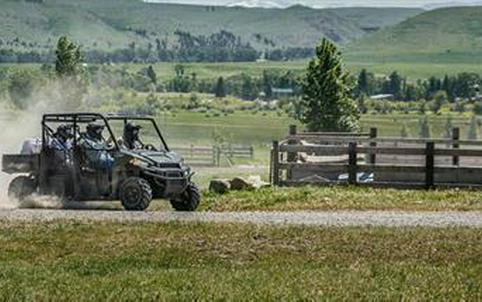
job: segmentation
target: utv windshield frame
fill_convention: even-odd
[[[114,145],[116,150],[120,150],[120,148],[111,126],[109,122],[112,120],[123,121],[125,125],[129,121],[144,121],[151,122],[165,150],[169,152],[170,151],[164,138],[154,118],[146,116],[126,115],[120,115],[108,114],[104,115],[99,113],[87,113],[70,113],[48,114],[44,114],[42,120],[42,149],[47,145],[48,140],[47,138],[53,136],[54,130],[47,125],[50,123],[63,123],[72,125],[74,132],[77,131],[79,124],[87,124],[92,122],[101,121],[103,122],[108,132],[112,142]],[[78,142],[78,137],[74,134],[73,141],[73,147],[77,146]]]

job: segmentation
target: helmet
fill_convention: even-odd
[[[129,122],[124,126],[124,133],[123,137],[125,142],[128,146],[130,145],[139,139],[139,130],[142,129],[142,126],[134,124],[135,123]]]
[[[94,123],[89,123],[86,128],[87,132],[87,135],[98,140],[102,138],[102,133],[104,129],[104,126],[100,124]]]
[[[73,136],[72,127],[65,125],[60,125],[57,129],[57,130],[55,134],[56,137],[64,141],[66,141],[72,138],[73,138]]]

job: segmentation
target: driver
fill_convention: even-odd
[[[104,126],[96,123],[89,123],[86,128],[86,132],[82,138],[81,144],[84,150],[89,164],[92,168],[97,169],[102,169],[106,170],[111,169],[113,164],[114,160],[107,150],[108,146],[105,140],[102,135],[103,129],[104,131]]]
[[[140,129],[142,129],[142,127],[131,122],[127,122],[124,127],[123,138],[123,143],[126,148],[132,150],[144,148],[144,144],[140,141],[139,136]]]

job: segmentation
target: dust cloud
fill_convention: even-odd
[[[20,111],[9,108],[7,104],[0,103],[0,157],[4,154],[12,153],[16,154],[20,153],[23,142],[28,139],[41,137],[41,118],[44,113],[52,113],[66,111],[73,111],[68,108],[63,101],[62,95],[65,91],[61,89],[61,84],[57,82],[53,82],[38,89],[27,102],[31,104],[27,109]],[[8,198],[8,186],[10,182],[16,175],[9,175],[0,171],[0,208],[7,209],[23,207],[37,207],[58,208],[63,207],[63,203],[57,198],[49,196],[35,196],[21,203],[17,201]]]

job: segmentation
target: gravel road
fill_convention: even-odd
[[[55,210],[33,209],[5,209],[0,211],[0,220],[27,221],[50,221],[60,219],[74,221],[107,221],[130,222],[148,222],[161,223],[173,221],[192,222],[235,222],[259,224],[330,226],[387,226],[392,227],[415,226],[440,227],[463,226],[482,228],[482,212],[398,212],[376,211],[347,211],[325,212],[196,212],[192,213],[170,212],[133,212],[98,210]]]

